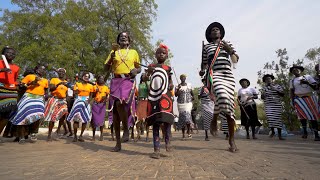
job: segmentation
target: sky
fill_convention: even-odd
[[[220,1],[212,0],[186,0],[180,1],[158,0],[158,16],[152,27],[154,42],[158,39],[163,39],[164,43],[168,45],[174,56],[171,62],[178,76],[183,73],[188,74],[187,81],[194,86],[200,86],[201,82],[198,73],[200,69],[202,40],[206,42],[205,36],[205,30],[209,24],[216,21],[221,23],[225,29],[225,35],[224,39],[231,42],[234,46],[240,58],[234,73],[236,80],[236,90],[240,89],[239,81],[242,77],[250,80],[253,87],[257,86],[257,72],[262,69],[265,63],[277,59],[275,51],[281,48],[287,49],[290,62],[304,57],[309,48],[319,47],[320,37],[320,26],[319,21],[320,13],[319,9],[320,5],[320,1],[314,0],[305,1],[299,0],[239,0],[235,1],[227,0]]]
[[[217,21],[221,23],[225,29],[225,40],[230,41],[234,46],[240,58],[234,73],[236,80],[236,91],[240,88],[238,81],[242,78],[246,78],[250,80],[253,87],[257,87],[257,72],[262,69],[265,63],[277,59],[275,51],[280,48],[287,48],[288,54],[291,63],[295,60],[303,58],[309,48],[319,47],[320,35],[320,26],[318,18],[320,17],[320,1],[316,0],[303,1],[301,0],[239,0],[235,1],[227,0],[220,1],[212,0],[183,0],[178,1],[166,0],[155,0],[158,5],[157,18],[152,26],[153,45],[159,39],[163,39],[165,44],[168,45],[175,58],[171,59],[171,64],[174,68],[178,78],[180,74],[188,74],[187,81],[195,87],[201,86],[201,82],[198,73],[200,69],[202,40],[206,43],[205,34],[205,30],[210,23]],[[14,10],[18,8],[12,5],[10,0],[0,0],[0,8]]]

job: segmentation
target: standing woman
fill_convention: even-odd
[[[31,141],[36,141],[37,139],[36,135],[38,132],[40,121],[44,119],[44,112],[45,108],[44,103],[44,95],[46,94],[48,86],[48,80],[42,77],[46,74],[46,67],[43,65],[37,65],[34,71],[34,74],[30,74],[25,77],[21,82],[20,86],[26,87],[26,91],[22,97],[19,101],[18,105],[18,109],[11,121],[14,126],[15,131],[15,136],[20,139],[18,143],[25,143],[25,136],[31,134]]]
[[[255,127],[257,126],[261,126],[261,124],[258,120],[257,110],[256,105],[254,99],[258,99],[258,94],[254,88],[250,87],[250,80],[244,78],[239,81],[242,87],[238,92],[238,96],[239,104],[241,111],[241,125],[245,126],[246,131],[247,135],[247,139],[250,139],[249,132],[249,127],[251,127],[252,135],[253,140],[258,138],[255,135]]]
[[[84,142],[84,140],[82,136],[88,122],[90,121],[91,117],[91,112],[90,103],[93,96],[93,85],[89,83],[89,78],[90,76],[88,72],[84,72],[82,75],[81,81],[76,83],[74,86],[74,93],[75,101],[69,115],[68,114],[67,121],[72,122],[73,120],[74,136],[73,142],[78,142],[76,141]],[[77,137],[77,130],[79,127],[79,123],[81,122],[82,123],[81,128],[81,133],[79,137],[78,139]]]
[[[234,103],[235,80],[233,75],[232,68],[231,69],[232,64],[237,62],[239,58],[231,44],[226,42],[222,40],[225,34],[224,28],[219,22],[215,22],[210,24],[206,30],[206,38],[209,43],[203,46],[202,51],[202,57],[201,70],[199,74],[201,76],[205,75],[207,80],[206,85],[208,88],[210,93],[214,94],[216,98],[216,103],[219,109],[216,111],[225,115],[228,123],[229,137],[229,144],[230,146],[229,151],[236,152],[237,148],[234,139],[235,122],[234,115],[235,110]]]
[[[272,74],[265,74],[262,79],[265,84],[265,85],[262,90],[261,99],[263,99],[265,104],[265,110],[269,127],[269,129],[270,127],[272,132],[270,136],[272,138],[275,134],[274,128],[277,128],[279,140],[284,140],[286,139],[282,138],[281,132],[282,128],[282,122],[281,118],[282,114],[282,108],[281,97],[283,97],[284,96],[283,89],[280,85],[276,84],[273,83],[274,77]]]
[[[106,112],[106,103],[110,92],[109,88],[105,85],[105,81],[104,76],[101,75],[97,77],[97,83],[93,88],[94,92],[93,97],[94,97],[94,101],[92,105],[92,118],[91,123],[93,134],[93,139],[91,140],[95,141],[95,134],[96,128],[100,128],[100,136],[99,140],[102,141],[103,141],[103,131],[105,118]]]
[[[290,68],[290,72],[295,76],[290,82],[290,92],[292,103],[296,110],[298,118],[302,125],[304,133],[302,138],[306,139],[308,135],[307,130],[307,120],[309,120],[311,124],[314,131],[315,137],[314,141],[320,141],[320,138],[318,132],[318,120],[320,119],[319,108],[318,100],[317,95],[313,94],[313,91],[318,89],[317,83],[313,77],[309,75],[301,75],[304,70],[302,66],[294,65]]]
[[[17,80],[20,67],[13,63],[14,57],[15,59],[16,51],[12,48],[8,47],[4,47],[1,54],[5,56],[10,67],[10,69],[6,68],[4,61],[5,60],[0,60],[0,135],[6,125],[11,126],[11,122],[8,122],[8,121],[10,117],[10,113],[16,109],[18,93],[17,90]],[[4,133],[3,136],[8,136],[8,134]],[[1,143],[1,138],[0,141]]]
[[[121,150],[120,129],[120,122],[122,122],[123,127],[124,131],[122,141],[125,142],[129,141],[129,132],[128,125],[132,127],[134,123],[135,103],[134,92],[136,83],[134,78],[137,74],[141,72],[140,61],[139,55],[136,50],[130,48],[131,39],[128,32],[121,32],[117,37],[117,42],[119,47],[115,46],[109,55],[105,63],[105,69],[108,73],[113,72],[113,77],[110,84],[110,101],[109,101],[112,111],[112,118],[109,118],[114,126],[116,135],[116,145],[112,151],[117,152]]]
[[[64,135],[67,135],[68,133],[65,122],[65,120],[68,114],[68,110],[66,98],[68,89],[67,85],[66,76],[66,70],[63,68],[59,68],[58,70],[57,68],[58,78],[52,78],[50,81],[49,87],[52,96],[47,102],[45,110],[45,121],[49,122],[49,128],[47,140],[49,141],[53,140],[51,135],[54,124],[57,120],[59,123],[57,134],[59,134],[60,127],[63,125],[65,131]]]
[[[200,99],[201,103],[201,118],[203,122],[205,133],[205,141],[209,141],[208,134],[208,130],[210,130],[211,121],[213,120],[214,112],[214,102],[210,96],[210,95],[209,91],[205,85],[201,87],[198,98]],[[202,79],[203,84],[205,84],[205,79]]]
[[[189,138],[193,137],[192,136],[190,133],[191,125],[193,123],[192,120],[191,112],[192,108],[192,102],[194,98],[194,96],[192,90],[191,84],[187,83],[186,82],[186,76],[185,74],[181,74],[180,77],[181,82],[178,86],[175,91],[175,96],[178,97],[177,99],[179,115],[178,128],[182,130],[182,135],[183,141],[185,138],[185,129],[187,126],[187,133]]]

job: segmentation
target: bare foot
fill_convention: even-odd
[[[117,146],[116,146],[110,151],[113,152],[119,152],[121,149],[121,147]]]
[[[160,159],[160,153],[159,152],[155,152],[153,153],[152,153],[150,157],[156,159]]]

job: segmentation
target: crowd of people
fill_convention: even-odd
[[[166,151],[172,151],[170,143],[172,125],[182,131],[182,140],[192,137],[192,131],[198,128],[195,119],[197,108],[193,105],[194,95],[192,85],[186,81],[187,75],[183,73],[180,77],[180,83],[174,87],[172,78],[173,69],[165,63],[168,58],[168,47],[161,43],[155,52],[157,63],[149,64],[141,76],[139,85],[136,81],[136,76],[142,71],[138,52],[130,47],[131,40],[128,32],[121,32],[117,37],[117,43],[112,45],[112,49],[104,64],[105,71],[104,75],[96,75],[96,83],[89,82],[90,72],[83,72],[72,87],[66,77],[67,69],[61,67],[56,70],[58,77],[46,79],[46,65],[40,63],[32,70],[24,72],[22,81],[18,81],[20,67],[13,62],[17,51],[10,47],[5,47],[2,52],[3,58],[0,62],[0,131],[4,137],[15,137],[15,141],[24,144],[29,137],[32,142],[37,141],[37,134],[41,123],[48,122],[48,135],[47,140],[51,141],[54,124],[58,122],[57,134],[64,128],[64,136],[73,137],[73,142],[84,142],[83,134],[89,122],[93,132],[93,141],[97,127],[101,133],[99,140],[103,141],[103,133],[106,111],[109,111],[108,119],[113,133],[113,128],[116,138],[116,144],[112,151],[117,152],[121,150],[121,143],[129,141],[129,131],[136,125],[138,141],[145,128],[147,131],[146,140],[148,140],[149,127],[152,126],[154,151],[151,157],[160,159],[160,129],[164,140]],[[217,118],[221,117],[222,127],[230,144],[229,151],[234,152],[238,151],[234,138],[235,130],[235,100],[240,107],[241,111],[241,123],[245,128],[248,140],[250,138],[249,128],[251,128],[252,139],[257,139],[255,132],[255,126],[262,126],[258,119],[257,110],[255,99],[258,99],[258,92],[250,86],[250,81],[244,78],[239,81],[242,88],[238,90],[237,96],[235,99],[235,79],[232,70],[233,64],[237,63],[239,58],[232,44],[224,40],[225,31],[223,26],[218,22],[214,22],[207,27],[205,34],[208,43],[203,45],[200,75],[203,85],[199,91],[198,97],[201,103],[200,108],[201,118],[205,132],[205,140],[209,141],[209,130],[214,136],[217,132]],[[295,65],[289,68],[294,77],[290,82],[290,92],[292,103],[303,128],[303,138],[307,138],[307,121],[309,121],[314,131],[316,141],[320,140],[318,133],[319,107],[318,94],[313,92],[319,92],[319,78],[308,75],[303,75],[304,67]],[[282,104],[281,99],[285,93],[282,86],[275,83],[275,77],[271,74],[265,74],[262,79],[264,84],[261,97],[265,103],[265,109],[269,127],[271,131],[270,137],[275,136],[275,127],[277,130],[279,139],[284,140],[281,133],[282,127]],[[174,115],[173,110],[174,97],[177,98],[179,116]],[[106,81],[111,74],[110,87],[106,86]],[[81,123],[81,129],[79,137],[77,132]],[[120,135],[122,122],[123,136]],[[320,67],[316,67],[317,73]]]

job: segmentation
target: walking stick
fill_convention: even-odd
[[[172,69],[174,73],[177,83],[178,84],[179,84],[178,77],[177,79],[176,73],[173,67],[172,68]]]
[[[248,120],[250,119],[250,118],[245,109],[241,104],[238,98],[237,99],[238,103],[244,112]]]

